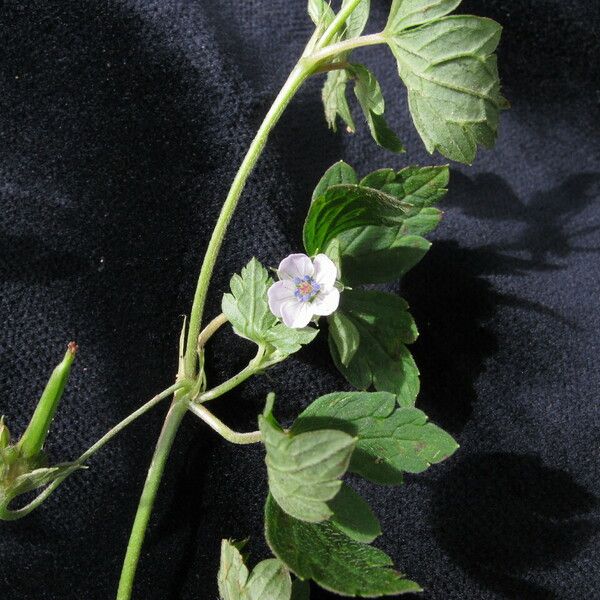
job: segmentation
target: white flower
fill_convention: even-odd
[[[301,328],[306,326],[314,316],[324,316],[333,313],[339,305],[340,293],[335,286],[337,275],[337,268],[330,258],[323,254],[318,254],[313,261],[304,254],[292,254],[281,261],[277,273],[280,280],[272,285],[268,291],[268,301],[270,310],[290,328]]]

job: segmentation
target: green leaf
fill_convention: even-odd
[[[399,279],[422,259],[431,246],[430,242],[419,236],[405,234],[406,229],[404,225],[399,227],[387,227],[369,226],[355,229],[344,232],[338,237],[340,252],[342,256],[343,274],[342,280],[344,284],[351,286],[363,284],[382,283]],[[347,364],[343,354],[339,353],[343,364]],[[342,346],[336,341],[336,345],[341,350]]]
[[[427,234],[434,230],[439,224],[443,215],[442,211],[434,207],[427,207],[422,209],[419,213],[406,219],[405,220],[401,228],[402,232],[407,235],[417,235],[422,236]]]
[[[441,17],[451,12],[460,4],[461,0],[394,0],[391,9],[386,27],[386,31],[391,32],[399,32],[409,27],[425,23],[428,21]]]
[[[238,547],[228,540],[222,540],[220,568],[218,575],[218,586],[221,600],[290,600],[292,589],[290,574],[282,562],[276,559],[269,559],[261,562],[249,573]]]
[[[297,351],[304,345],[310,342],[317,335],[318,330],[309,327],[298,329],[288,328],[273,315],[268,307],[267,290],[273,283],[266,269],[254,258],[242,270],[240,275],[236,274],[232,277],[230,284],[231,293],[223,295],[222,306],[222,311],[228,318],[236,334],[266,347],[266,361],[276,362],[284,357]]]
[[[325,117],[329,127],[334,131],[337,131],[337,117],[339,116],[346,124],[349,132],[353,132],[357,129],[348,104],[346,93],[346,86],[349,79],[349,75],[347,69],[337,69],[328,72],[322,91],[322,99],[324,107]]]
[[[355,440],[344,432],[336,430],[325,430],[305,433],[297,436],[282,431],[271,414],[271,406],[268,402],[264,415],[259,416],[259,424],[266,450],[266,460],[270,490],[281,507],[289,514],[304,521],[317,522],[327,519],[334,513],[326,503],[334,498],[339,491],[342,483],[339,479],[346,471],[355,445]]]
[[[448,158],[465,163],[472,163],[475,157],[478,143],[489,148],[495,142],[500,111],[507,107],[507,101],[502,97],[494,52],[500,38],[501,28],[494,20],[465,15],[440,18],[407,30],[386,29],[385,36],[398,64],[399,73],[408,90],[409,107],[416,127],[428,151],[432,153],[436,150]]]
[[[373,138],[377,144],[384,148],[397,153],[404,152],[405,148],[400,140],[387,124],[383,116],[385,108],[385,103],[379,83],[372,72],[364,66],[359,64],[352,64],[351,71],[355,78],[355,84],[354,91],[365,116]]]
[[[329,333],[333,340],[338,351],[340,359],[343,365],[347,366],[352,359],[358,348],[360,343],[360,335],[358,330],[350,318],[340,311],[336,311],[328,318],[329,328]]]
[[[310,600],[310,585],[308,581],[303,581],[299,579],[295,579],[292,584],[292,591],[291,600]]]
[[[335,18],[335,14],[329,3],[324,0],[308,0],[308,13],[311,19],[319,31],[322,32],[328,27]]]
[[[393,564],[389,556],[377,549],[349,538],[330,522],[308,523],[294,519],[279,507],[273,498],[269,495],[265,509],[265,530],[267,542],[274,554],[288,566],[298,577],[312,579],[325,589],[344,595],[366,597],[372,597],[422,591],[420,587],[393,569]]]
[[[357,541],[367,543],[371,542],[382,533],[380,525],[378,520],[365,500],[350,487],[344,483],[340,491],[328,504],[334,513],[330,521],[349,537]]]
[[[370,0],[362,0],[350,15],[346,21],[346,28],[342,39],[349,39],[357,37],[361,35],[368,21],[370,9]],[[347,4],[353,0],[343,0],[342,5],[342,10]]]
[[[321,178],[314,190],[311,199],[313,202],[327,191],[331,186],[342,184],[358,184],[358,178],[354,169],[349,165],[343,161],[339,161],[330,166]]]
[[[360,181],[360,185],[377,189],[395,197],[416,209],[420,209],[431,206],[445,196],[449,180],[449,170],[448,165],[440,166],[419,167],[413,166],[406,167],[397,172],[392,169],[381,169],[366,176]]]
[[[380,191],[355,185],[336,185],[329,188],[312,202],[304,227],[303,234],[304,244],[308,254],[313,255],[324,249],[330,241],[346,230],[365,225],[391,225],[400,224],[406,216],[407,209],[405,205],[394,197]]]
[[[298,434],[323,428],[338,428],[359,439],[349,469],[374,482],[385,484],[401,484],[403,472],[418,473],[423,471],[433,464],[439,463],[453,454],[458,446],[452,437],[434,424],[428,422],[426,414],[415,408],[405,407],[397,408],[394,394],[384,392],[337,392],[320,397],[301,413],[294,424],[292,431]]]
[[[412,356],[405,345],[416,340],[418,332],[405,300],[397,296],[376,291],[355,290],[344,290],[338,311],[351,321],[358,331],[360,338],[359,346],[350,362],[346,366],[341,362],[340,350],[334,337],[329,335],[329,343],[333,359],[338,369],[354,387],[365,390],[373,386],[379,391],[387,391],[396,394],[401,405],[413,406],[419,390],[419,372]]]

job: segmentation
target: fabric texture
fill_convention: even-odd
[[[357,483],[380,517],[385,533],[377,542],[405,573],[423,585],[426,600],[559,599],[592,600],[600,595],[598,492],[600,289],[600,64],[597,58],[600,8],[597,2],[548,0],[468,0],[458,10],[495,18],[505,27],[498,58],[505,93],[513,108],[502,116],[500,139],[495,150],[480,152],[472,169],[453,164],[444,217],[431,251],[401,284],[422,333],[413,349],[423,377],[418,405],[462,445],[454,457],[393,489]],[[48,374],[73,338],[81,347],[46,449],[55,461],[74,459],[109,428],[173,380],[182,315],[188,312],[201,257],[225,194],[253,134],[312,31],[304,0],[185,0],[5,0],[0,9],[0,322],[0,410],[14,433],[22,431]],[[144,416],[91,460],[89,470],[73,475],[39,510],[20,522],[0,524],[0,597],[15,600],[113,599],[134,512],[166,405]],[[214,317],[230,277],[253,256],[273,267],[288,253],[301,251],[301,227],[313,187],[326,168],[342,157],[362,174],[379,167],[445,162],[427,155],[413,128],[392,56],[385,48],[368,48],[356,54],[380,76],[391,121],[409,151],[397,157],[373,145],[364,126],[354,135],[327,131],[320,102],[320,77],[307,82],[283,117],[245,191],[216,268],[207,314]],[[266,481],[262,447],[231,446],[189,415],[180,431],[158,498],[136,580],[135,599],[182,600],[217,598],[216,576],[221,538],[250,538],[251,561],[269,556],[261,530]],[[218,415],[238,431],[254,430],[268,390],[277,392],[276,415],[286,425],[318,394],[348,388],[329,359],[324,333],[311,348],[213,404]],[[210,382],[219,382],[244,366],[254,349],[225,331],[210,344]],[[390,2],[373,0],[371,32],[382,26]],[[313,599],[334,598],[313,586]]]

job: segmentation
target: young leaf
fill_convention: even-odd
[[[368,21],[370,9],[370,0],[362,0],[352,12],[346,21],[346,28],[343,35],[343,39],[349,39],[357,37],[361,35]],[[342,9],[348,4],[351,0],[343,0],[342,5]]]
[[[319,181],[312,194],[311,202],[313,202],[327,191],[327,189],[335,185],[346,184],[358,184],[358,178],[354,169],[344,161],[340,160],[329,167]]]
[[[344,316],[351,321],[358,331],[360,340],[358,348],[347,365],[342,363],[339,347],[334,336],[329,335],[329,344],[333,359],[339,370],[354,387],[365,390],[373,386],[379,391],[387,391],[397,394],[400,405],[413,406],[419,390],[419,372],[412,356],[404,344],[416,341],[418,333],[413,319],[409,312],[407,303],[401,297],[377,291],[347,290],[342,295],[340,309]]]
[[[409,27],[425,23],[428,21],[441,17],[451,12],[460,4],[461,0],[394,0],[391,7],[386,30],[393,32],[399,32]]]
[[[328,72],[322,91],[322,99],[324,107],[325,117],[329,127],[335,132],[337,129],[337,117],[339,116],[346,124],[349,131],[353,132],[357,129],[348,104],[346,93],[346,87],[349,80],[349,75],[347,69],[337,69]]]
[[[369,226],[355,229],[344,232],[338,237],[340,253],[342,257],[343,271],[342,282],[347,285],[352,286],[361,284],[382,283],[399,279],[422,259],[431,246],[430,242],[419,236],[405,234],[405,225],[398,227],[387,227]],[[343,355],[340,351],[340,357],[343,363],[348,364]],[[336,341],[336,346],[342,350],[342,346]]]
[[[330,522],[315,523],[306,523],[293,518],[280,508],[270,494],[265,509],[265,532],[267,541],[274,554],[288,566],[298,577],[312,579],[325,589],[348,596],[372,597],[422,591],[418,585],[393,569],[393,562],[384,552],[365,544],[352,540]]]
[[[440,18],[410,29],[396,29],[397,19],[391,20],[385,31],[386,39],[397,61],[400,76],[408,90],[409,108],[415,125],[428,151],[432,153],[436,150],[448,158],[470,164],[474,160],[478,144],[490,147],[495,142],[500,111],[508,106],[501,94],[495,54],[502,28],[493,20],[465,15]]]
[[[220,566],[218,577],[218,587],[221,600],[276,600],[290,600],[292,589],[291,579],[288,571],[280,560],[270,559],[260,562],[250,574],[244,563],[243,557],[236,545],[227,540],[222,540]]]
[[[271,413],[271,406],[268,402],[264,415],[259,417],[259,424],[266,450],[266,460],[270,490],[280,506],[289,514],[303,521],[318,522],[329,518],[334,513],[327,504],[339,491],[342,484],[339,478],[346,472],[355,443],[355,439],[343,432],[335,429],[310,432],[295,436],[281,430]]]
[[[308,0],[308,13],[315,26],[322,32],[328,27],[335,17],[335,14],[329,3],[324,0]]]
[[[343,365],[347,366],[354,356],[360,344],[360,335],[358,330],[350,318],[340,311],[336,311],[328,318],[329,326],[329,333],[333,340],[338,351],[340,359]]]
[[[230,285],[232,293],[223,295],[222,306],[223,312],[228,318],[237,334],[260,345],[264,345],[266,349],[266,361],[275,362],[299,350],[301,346],[310,342],[319,331],[309,327],[297,329],[291,329],[279,322],[269,309],[267,298],[267,290],[273,282],[265,268],[261,265],[259,261],[254,258],[242,270],[240,275],[236,274],[232,277]]]
[[[346,230],[365,225],[391,225],[400,224],[406,216],[407,209],[405,205],[392,196],[380,191],[355,185],[337,185],[329,188],[312,202],[304,226],[303,234],[304,244],[308,254],[313,255],[326,248],[330,241]]]
[[[458,446],[452,437],[434,424],[428,422],[426,414],[415,408],[397,407],[395,395],[385,392],[337,392],[320,397],[299,415],[291,431],[298,434],[319,429],[334,427],[345,431],[359,439],[349,469],[374,482],[385,484],[401,484],[403,472],[418,473],[444,460],[454,453]]]
[[[356,64],[352,64],[351,71],[355,78],[355,84],[354,91],[357,98],[362,109],[371,133],[372,137],[379,146],[396,153],[404,152],[405,148],[400,140],[387,124],[383,116],[385,108],[385,103],[379,83],[372,72],[362,65]]]
[[[332,523],[348,536],[353,539],[360,542],[367,543],[371,542],[382,533],[379,522],[366,501],[349,486],[344,483],[338,494],[328,503],[334,513],[331,519]]]

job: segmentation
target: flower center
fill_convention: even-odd
[[[295,277],[294,282],[296,289],[294,294],[297,299],[302,302],[306,302],[314,298],[320,290],[320,286],[309,274],[302,277]]]

